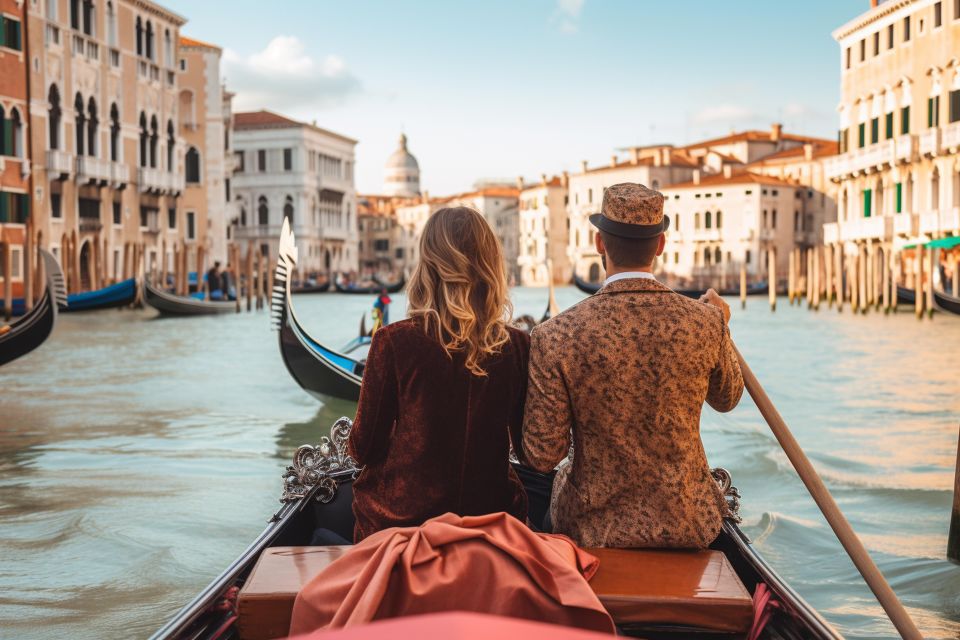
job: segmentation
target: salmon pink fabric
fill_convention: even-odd
[[[386,529],[369,536],[305,585],[296,597],[289,635],[306,633],[323,628],[341,628],[394,617],[449,611],[467,611],[513,617],[613,633],[615,625],[586,581],[596,572],[600,562],[564,536],[535,533],[511,515],[503,513],[463,517],[450,513],[426,521],[422,526]]]

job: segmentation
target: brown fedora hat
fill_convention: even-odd
[[[600,230],[619,237],[640,239],[654,237],[669,229],[669,217],[663,214],[664,198],[662,194],[643,185],[634,183],[618,183],[606,189],[603,196],[601,212],[590,215],[590,222]]]

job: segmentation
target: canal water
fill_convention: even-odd
[[[353,415],[354,405],[340,401],[322,405],[297,387],[283,366],[266,311],[219,317],[165,319],[148,310],[62,315],[54,335],[40,350],[2,368],[0,379],[0,638],[123,638],[148,636],[239,554],[279,506],[280,475],[297,445],[315,442],[339,415]],[[731,326],[735,340],[855,527],[928,638],[960,637],[960,568],[944,561],[960,414],[960,318],[942,316],[921,323],[910,313],[858,316],[826,309],[816,313],[781,303],[771,314],[764,298],[751,298],[744,313],[736,303]],[[742,492],[745,529],[776,569],[849,638],[890,638],[896,635],[791,468],[748,395],[729,415],[704,410],[703,433],[711,465],[729,468]],[[373,297],[326,294],[296,297],[298,315],[311,332],[337,346],[352,338]],[[544,289],[514,289],[516,312],[540,316],[547,300]],[[561,308],[577,302],[584,295],[569,287],[556,292]],[[393,318],[403,317],[404,298],[394,295]]]

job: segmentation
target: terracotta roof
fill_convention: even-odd
[[[654,166],[655,162],[653,156],[649,156],[638,159],[637,163],[630,160],[619,162],[615,165],[607,165],[588,168],[586,173],[591,173],[615,170],[628,169],[632,167],[645,166]],[[686,153],[677,151],[671,151],[670,156],[670,164],[660,166],[682,166],[694,168],[700,165]]]
[[[771,154],[751,163],[747,166],[761,165],[769,163],[787,162],[799,158],[803,158],[805,153],[804,146],[803,145],[787,149]],[[813,158],[815,159],[826,156],[836,155],[838,152],[838,143],[835,141],[818,141],[813,143]]]
[[[765,141],[771,142],[771,131],[751,130],[732,133],[730,135],[698,142],[687,145],[683,148],[690,149],[694,149],[748,141],[757,142]],[[829,140],[807,136],[803,136],[786,133],[781,133],[779,139],[800,142],[827,142]]]
[[[192,47],[213,49],[217,51],[222,51],[221,47],[184,36],[180,36],[180,45],[186,47]]]
[[[440,201],[447,202],[453,200],[463,199],[473,197],[519,197],[520,190],[515,187],[494,186],[490,187],[485,187],[475,191],[454,195]]]
[[[523,192],[539,189],[546,187],[555,187],[562,186],[562,179],[557,176],[552,176],[545,184],[542,181],[532,182],[528,184],[524,184]]]
[[[356,144],[357,140],[348,137],[307,123],[300,122],[267,110],[262,110],[253,112],[239,112],[234,114],[234,129],[238,131],[245,130],[294,128],[306,128]]]
[[[670,191],[680,189],[693,189],[743,184],[755,184],[775,186],[792,187],[799,186],[795,183],[773,177],[750,172],[740,172],[726,178],[722,173],[702,176],[700,182],[696,183],[692,181],[664,186],[660,191]]]

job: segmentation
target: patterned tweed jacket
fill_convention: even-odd
[[[523,437],[523,461],[542,471],[550,470],[568,454],[571,432],[575,451],[572,462],[559,470],[554,484],[551,512],[555,532],[567,534],[583,546],[706,548],[718,535],[726,509],[722,494],[712,478],[699,433],[700,411],[705,400],[718,411],[730,411],[737,405],[743,390],[743,380],[727,327],[718,308],[684,297],[652,279],[624,279],[608,284],[596,294],[533,330]]]

